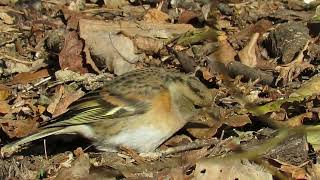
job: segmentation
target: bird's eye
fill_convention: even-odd
[[[200,109],[202,107],[198,105],[194,105],[195,110],[196,109]]]

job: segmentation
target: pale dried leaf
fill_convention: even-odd
[[[142,57],[142,56],[135,54],[135,48],[132,40],[124,35],[118,34],[113,34],[106,32],[87,32],[88,34],[84,35],[89,39],[86,39],[86,44],[90,49],[92,54],[96,59],[97,64],[103,67],[108,67],[108,70],[113,72],[118,75],[119,75],[132,70],[135,69],[135,63],[139,61]]]
[[[257,66],[257,62],[256,51],[257,41],[259,37],[259,33],[254,33],[249,42],[238,54],[240,59],[241,63],[246,65],[250,67],[255,67]]]
[[[198,162],[195,169],[194,178],[198,180],[218,180],[222,179],[226,180],[243,179],[250,179],[269,180],[273,180],[272,176],[273,175],[268,172],[267,172],[261,167],[255,164],[251,163],[247,160],[224,160],[216,161],[212,160],[208,159],[210,160],[202,161]]]

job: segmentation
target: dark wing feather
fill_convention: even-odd
[[[105,91],[94,91],[86,95],[75,102],[70,106],[69,111],[64,114],[57,117],[47,122],[40,127],[45,128],[67,126],[76,125],[87,124],[99,121],[111,121],[116,119],[135,115],[144,113],[148,111],[150,106],[147,102],[143,101],[144,102],[131,99],[125,99],[121,96],[114,94],[108,96],[114,98],[115,98],[122,102],[121,105],[110,102],[106,98],[100,94],[108,93]]]

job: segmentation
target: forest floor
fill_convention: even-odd
[[[202,127],[188,124],[159,147],[155,153],[144,156],[130,149],[122,148],[118,153],[99,152],[92,147],[88,139],[72,135],[54,136],[32,142],[10,156],[0,158],[0,179],[117,179],[121,178],[136,179],[314,179],[320,179],[319,153],[320,149],[320,78],[318,74],[320,67],[320,2],[309,0],[230,0],[224,1],[212,0],[68,0],[5,0],[0,2],[0,147],[38,131],[40,126],[51,119],[68,111],[68,107],[87,93],[100,88],[105,81],[130,71],[141,68],[156,67],[177,71],[196,77],[212,91],[215,96],[209,111],[194,118],[202,121]]]

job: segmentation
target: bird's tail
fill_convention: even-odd
[[[52,135],[63,134],[64,132],[64,128],[62,127],[54,127],[56,128],[52,128],[44,129],[40,130],[39,132],[23,138],[16,141],[8,144],[1,148],[1,156],[4,157],[9,156],[14,153],[18,151],[22,145],[26,144],[35,140],[36,140]]]

